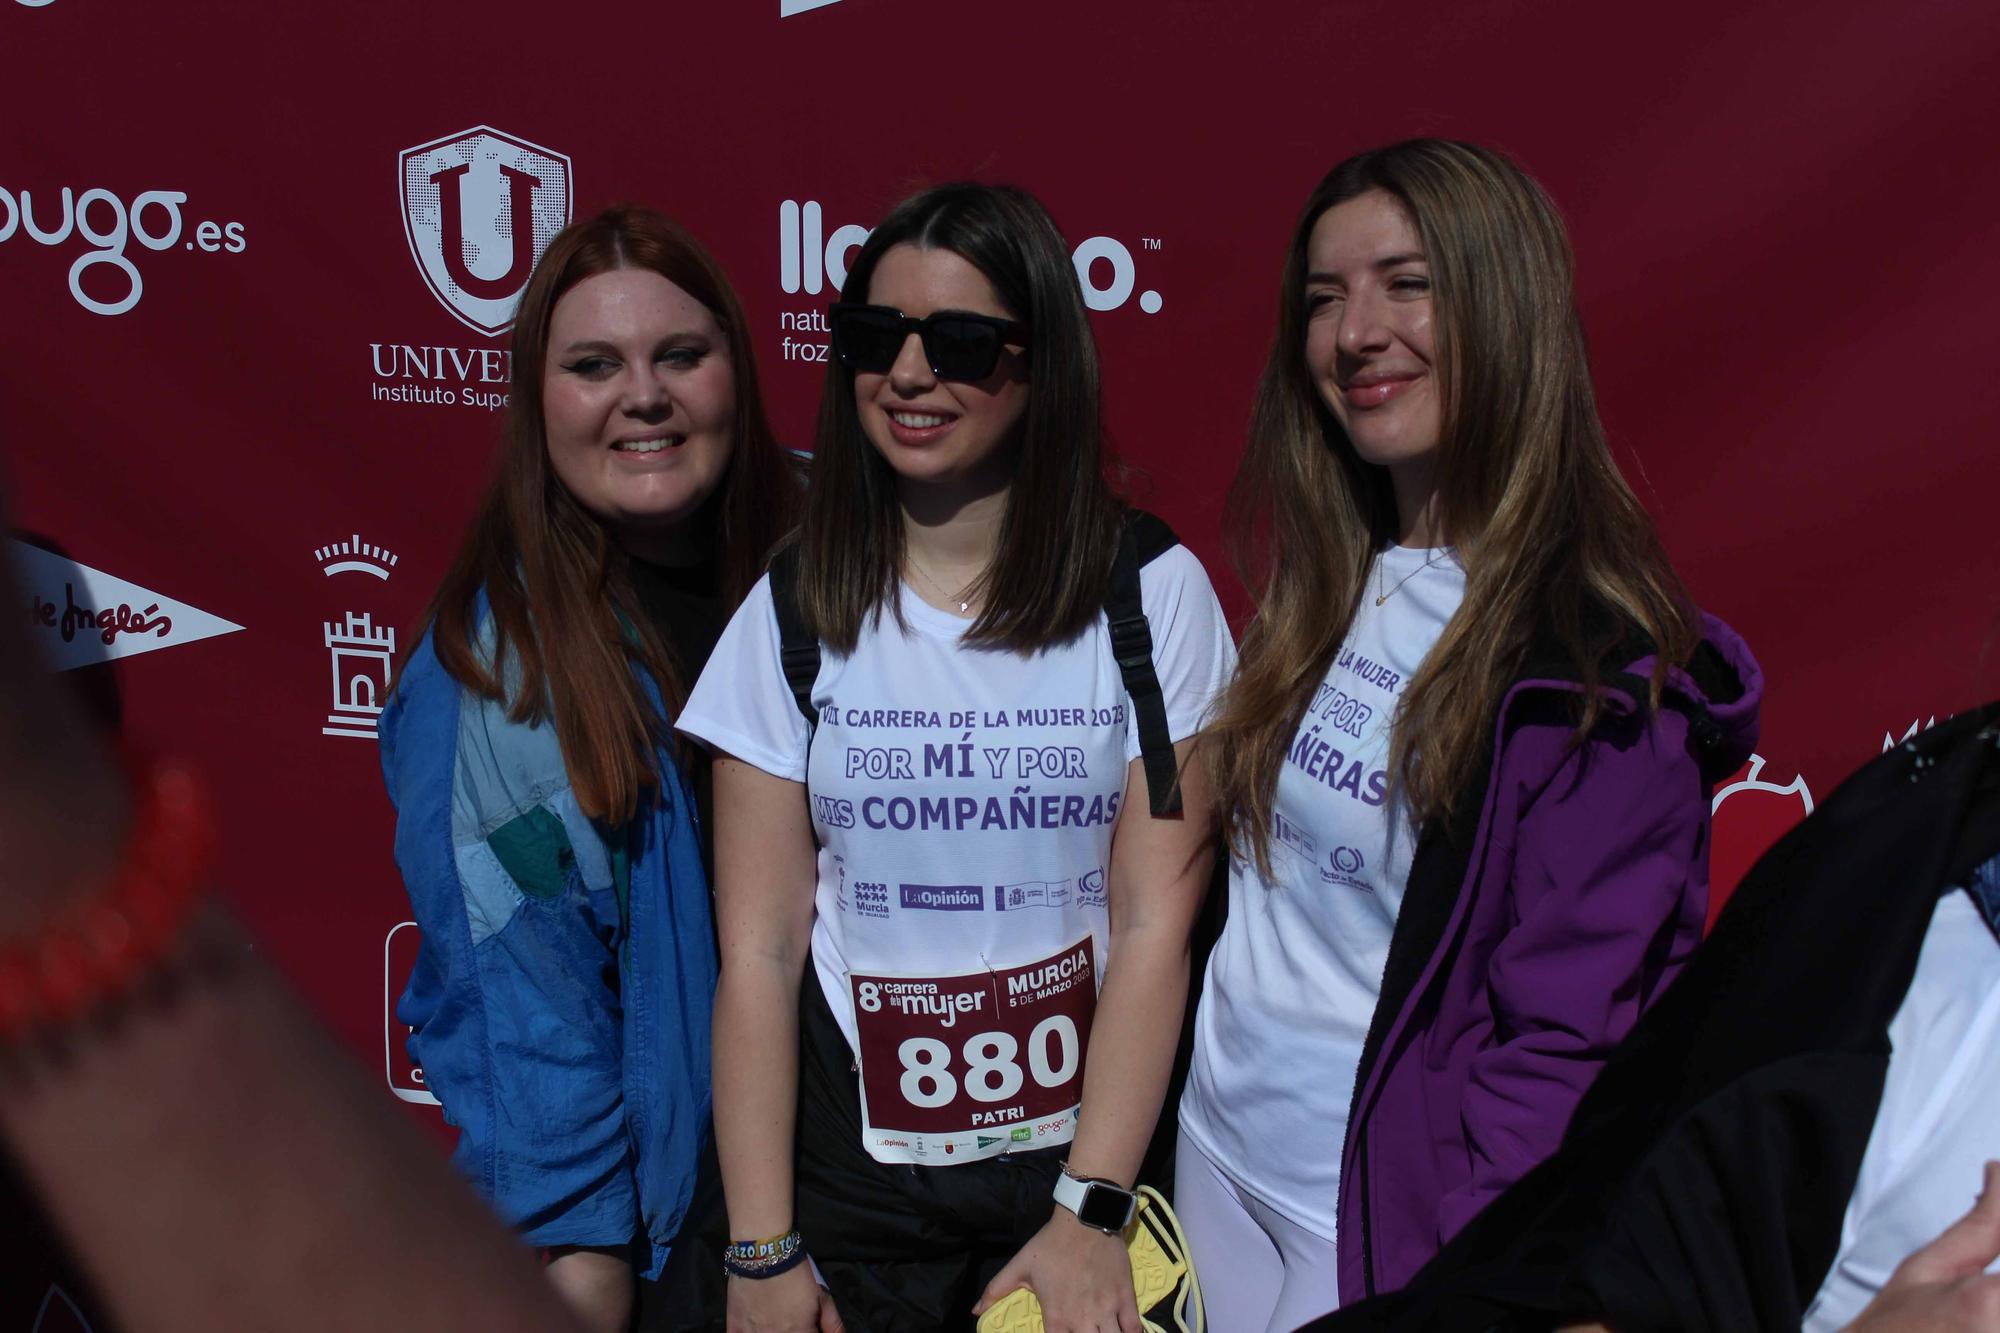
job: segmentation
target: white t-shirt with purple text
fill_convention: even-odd
[[[1333,1241],[1343,1140],[1355,1076],[1414,852],[1415,831],[1387,778],[1390,727],[1404,690],[1464,597],[1465,575],[1451,549],[1388,547],[1376,560],[1350,630],[1298,725],[1280,773],[1274,800],[1270,879],[1240,859],[1231,865],[1227,924],[1210,959],[1197,1021],[1193,1063],[1180,1110],[1181,1129],[1245,1192],[1311,1232]]]
[[[824,995],[849,1044],[860,1050],[851,977],[996,973],[1061,957],[1066,968],[1086,941],[1087,971],[1102,980],[1108,929],[1107,876],[1130,763],[1140,755],[1138,734],[1103,616],[1073,640],[1032,654],[965,646],[967,622],[926,604],[906,586],[899,590],[907,632],[886,612],[865,627],[852,655],[825,650],[811,696],[821,717],[811,739],[781,670],[778,629],[767,578],[753,589],[724,632],[676,723],[684,733],[780,778],[805,783],[819,849],[811,955]],[[1143,566],[1140,583],[1171,735],[1176,742],[1194,735],[1234,666],[1234,650],[1222,611],[1199,560],[1177,545]],[[867,1146],[881,1160],[958,1161],[1006,1149],[968,1129],[936,1136],[875,1134]],[[920,1104],[941,1086],[923,1078],[934,1062],[955,1088],[970,1077],[957,1045],[979,1014],[937,1035],[949,1044],[948,1057],[903,1045],[906,1087]],[[1009,1089],[1030,1056],[1023,1049],[1001,1073],[985,1075],[994,1094]],[[1050,1045],[1036,1053],[1046,1064],[1066,1057]],[[966,1058],[998,1059],[992,1048]]]

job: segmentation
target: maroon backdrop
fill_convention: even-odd
[[[1719,814],[1723,877],[1885,743],[2000,690],[1980,654],[1995,621],[1992,321],[2000,290],[1991,219],[2000,202],[2000,12],[1986,5],[1480,3],[838,0],[742,0],[724,5],[450,5],[0,0],[0,420],[13,515],[93,573],[31,560],[28,615],[64,662],[107,656],[137,737],[207,764],[227,812],[226,890],[267,948],[374,1072],[422,1100],[384,1013],[411,949],[369,711],[387,661],[439,577],[486,472],[507,387],[503,324],[533,251],[565,218],[626,198],[664,207],[709,241],[741,289],[775,418],[788,440],[808,445],[827,303],[859,231],[915,184],[968,174],[1025,185],[1044,198],[1079,252],[1102,340],[1113,441],[1238,610],[1244,602],[1218,553],[1218,514],[1272,322],[1278,264],[1297,203],[1331,162],[1358,148],[1416,133],[1471,137],[1513,153],[1545,182],[1570,218],[1606,417],[1624,462],[1699,598],[1746,634],[1769,677],[1761,758]]]

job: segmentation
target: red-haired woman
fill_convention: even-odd
[[[1233,501],[1232,528],[1260,601],[1215,730],[1219,793],[1234,849],[1228,923],[1211,960],[1185,1099],[1177,1197],[1198,1265],[1227,1265],[1229,1283],[1207,1283],[1218,1327],[1292,1329],[1341,1300],[1399,1286],[1482,1206],[1549,1153],[1606,1055],[1689,957],[1705,921],[1710,784],[1742,761],[1753,741],[1762,678],[1739,638],[1695,609],[1608,450],[1592,392],[1562,221],[1539,186],[1505,157],[1467,144],[1422,139],[1358,155],[1338,165],[1308,198],[1285,262],[1277,327]]]
[[[633,1269],[656,1276],[684,1223],[708,1126],[710,1004],[716,969],[698,798],[671,740],[670,721],[719,633],[796,508],[797,482],[763,415],[742,308],[721,271],[691,235],[655,212],[621,207],[569,227],[553,238],[524,291],[513,335],[514,382],[496,474],[399,677],[381,726],[384,773],[398,812],[396,851],[424,942],[398,1012],[428,1083],[461,1133],[455,1160],[529,1242],[550,1249],[549,1275],[592,1328],[623,1329],[632,1305]]]

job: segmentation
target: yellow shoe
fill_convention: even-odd
[[[1179,1222],[1164,1198],[1153,1188],[1142,1185],[1133,1219],[1123,1233],[1132,1272],[1136,1301],[1146,1328],[1154,1333],[1205,1333],[1205,1318],[1199,1288]],[[990,1307],[977,1324],[978,1333],[1045,1333],[1040,1304],[1030,1289],[1018,1288]]]

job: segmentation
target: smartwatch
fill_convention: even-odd
[[[1073,1175],[1065,1162],[1054,1184],[1053,1195],[1056,1203],[1072,1211],[1082,1224],[1107,1233],[1119,1233],[1129,1224],[1136,1210],[1137,1195],[1111,1181]]]

